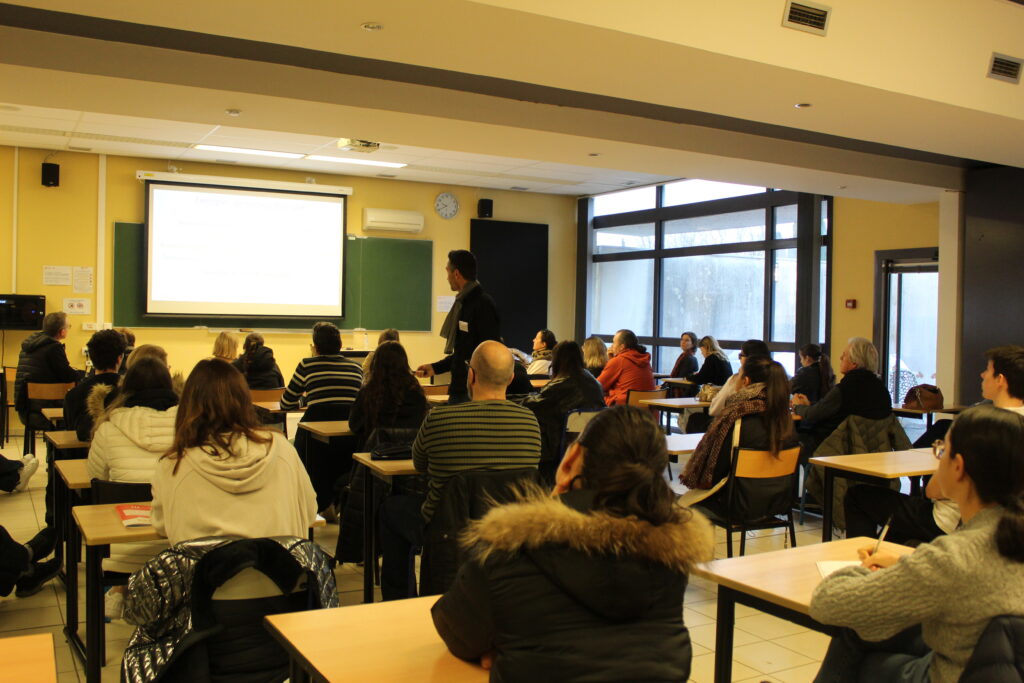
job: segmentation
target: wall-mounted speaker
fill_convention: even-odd
[[[491,218],[493,215],[493,199],[480,199],[478,202],[478,218]]]
[[[60,168],[59,164],[53,163],[47,163],[43,162],[41,166],[41,185],[48,187],[55,187],[59,186],[59,174]]]

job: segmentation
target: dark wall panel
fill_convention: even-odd
[[[500,315],[502,333],[508,346],[518,348],[528,353],[532,351],[532,340],[537,331],[547,327],[548,259],[548,225],[539,224],[473,219],[471,223],[470,249],[478,260],[479,280],[484,289],[495,299]]]
[[[962,356],[960,382],[962,402],[969,404],[981,399],[979,373],[984,368],[983,354],[986,349],[1003,344],[1024,344],[1024,299],[1021,288],[1024,272],[1024,169],[1004,167],[968,171],[964,206],[965,222],[963,273],[963,323],[961,335]]]

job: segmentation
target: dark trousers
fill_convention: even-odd
[[[832,640],[814,683],[928,683],[932,652],[922,640],[920,625],[906,630],[889,639],[878,642],[870,642],[862,639],[851,629],[843,629]]]
[[[30,565],[29,550],[22,544],[17,542],[12,538],[4,527],[0,526],[0,596],[6,597],[14,588],[17,581],[26,571]]]
[[[944,438],[949,429],[952,424],[952,420],[939,420],[926,430],[924,434],[913,443],[913,448],[923,448],[930,447],[936,440],[940,440]]]
[[[929,498],[905,495],[891,489],[867,485],[858,485],[849,488],[844,499],[847,533],[848,537],[863,536],[876,537],[891,515],[893,520],[886,540],[904,544],[910,541],[928,542],[945,533],[935,524],[933,513],[933,503]]]
[[[295,448],[305,465],[317,497],[318,510],[324,510],[334,503],[337,497],[337,481],[351,470],[354,437],[341,437],[332,439],[327,443],[314,439],[308,431],[300,428],[296,433],[294,441]],[[347,420],[349,416],[350,404],[319,404],[310,407],[303,416],[302,421],[322,421]]]
[[[421,512],[422,505],[425,499],[425,495],[390,495],[383,500],[379,515],[380,537],[380,549],[382,558],[381,579],[381,593],[384,600],[402,599],[416,595],[412,569],[413,565],[412,547],[423,545],[424,521]],[[371,571],[368,566],[363,571]]]
[[[22,468],[22,462],[18,460],[10,460],[0,455],[0,490],[12,492],[19,482],[20,476],[20,471]]]

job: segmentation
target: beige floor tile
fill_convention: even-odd
[[[13,592],[5,598],[0,599],[0,627],[2,627],[3,614],[10,611],[26,609],[53,607],[59,607],[55,591],[52,587],[53,582],[59,583],[59,580],[55,580],[43,587],[37,594],[24,598],[17,598]]]
[[[691,640],[713,651],[715,648],[715,623],[689,628]],[[748,632],[734,629],[734,648],[760,641],[762,639]]]
[[[0,633],[14,630],[61,626],[63,622],[62,614],[57,606],[11,610],[0,613]]]
[[[808,657],[768,641],[760,642],[734,648],[734,659],[760,672],[769,673],[805,665],[813,661]]]
[[[691,581],[687,588],[684,597],[684,604],[691,604],[716,600],[717,596],[717,592],[710,591],[705,588],[693,585]]]
[[[814,662],[796,668],[777,672],[773,674],[777,679],[783,683],[812,683],[820,667],[820,662]]]
[[[706,654],[712,653],[713,651],[699,644],[695,643],[691,641],[691,646],[692,656],[697,657]]]
[[[696,683],[712,683],[714,680],[714,654],[710,653],[693,657],[691,667],[690,679]],[[748,679],[756,676],[758,672],[739,662],[733,661],[732,681],[736,681]]]
[[[807,629],[788,621],[766,614],[758,614],[753,616],[737,618],[735,625],[737,630],[742,630],[762,640],[770,640],[807,631]]]
[[[713,619],[717,619],[717,600],[713,600],[689,605],[689,608]],[[762,614],[760,611],[744,605],[735,604],[735,617],[738,618],[752,616]]]
[[[683,611],[684,624],[689,628],[715,623],[715,618],[693,610],[687,607]]]
[[[778,679],[773,677],[765,674],[760,674],[756,676],[742,681],[738,681],[737,683],[783,683]]]
[[[802,633],[775,639],[772,642],[817,660],[823,659],[831,640],[829,636],[815,631],[807,631]]]

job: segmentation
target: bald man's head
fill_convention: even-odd
[[[476,376],[476,381],[483,387],[491,389],[505,389],[511,381],[514,372],[513,357],[510,350],[504,345],[496,341],[484,341],[474,351],[469,364]]]

